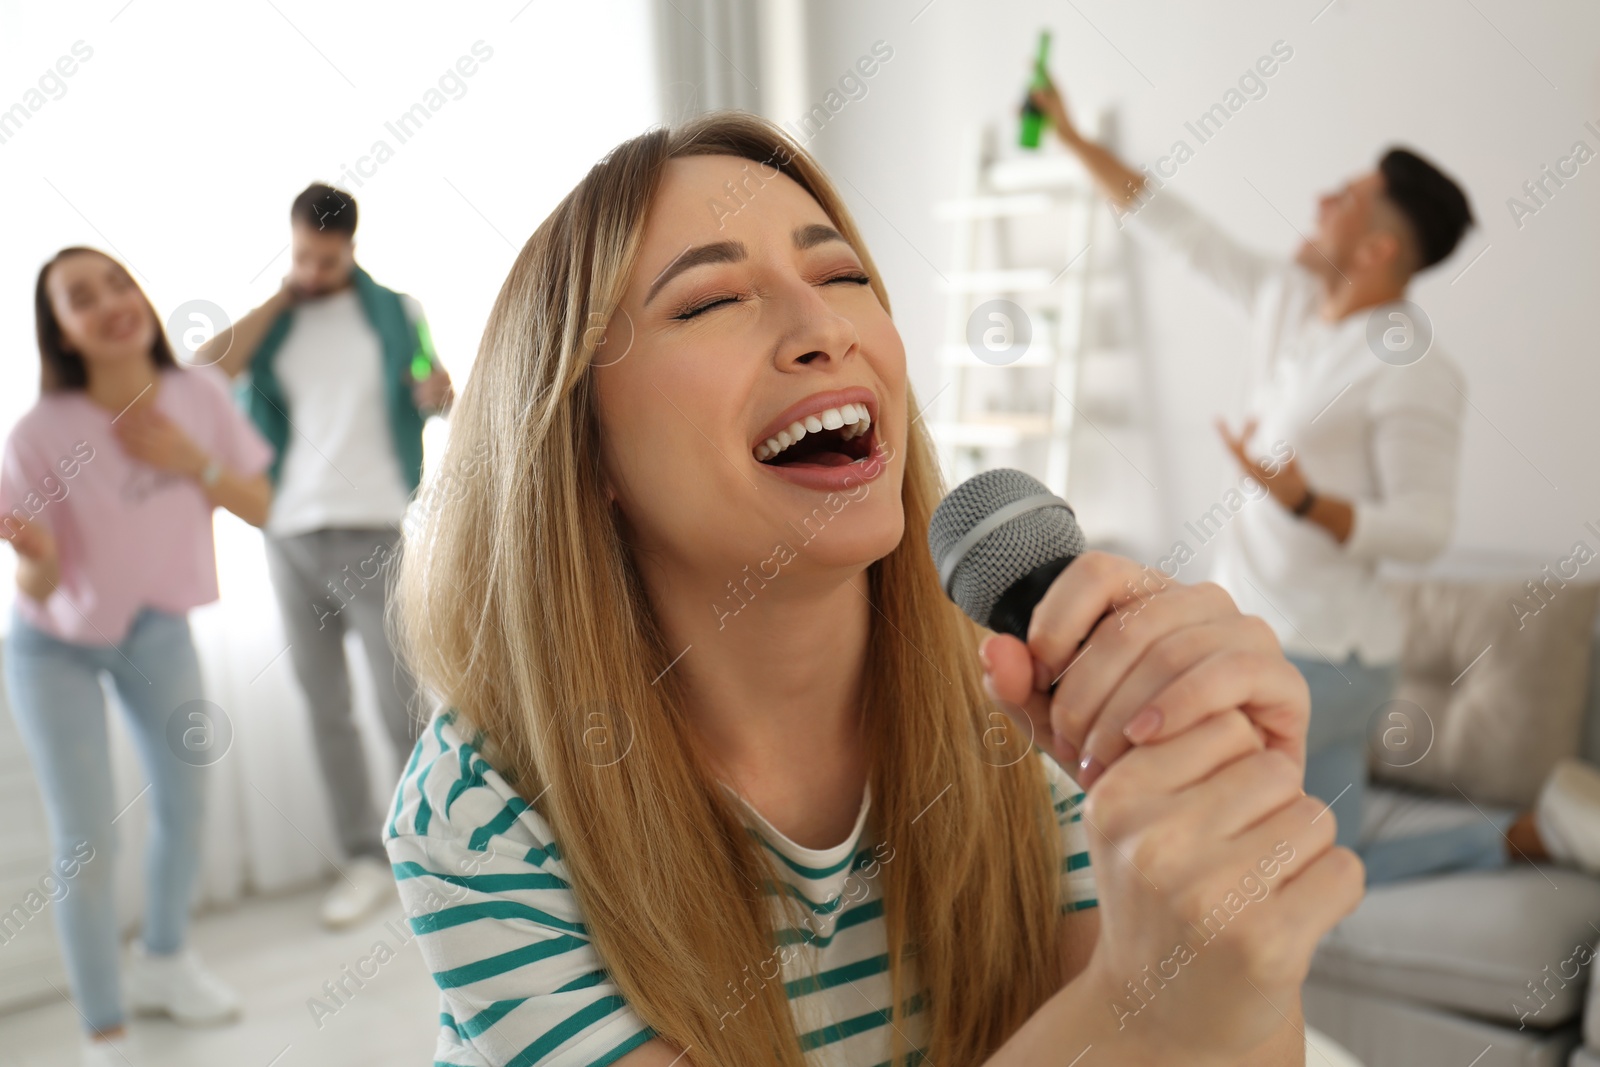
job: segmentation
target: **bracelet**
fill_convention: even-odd
[[[214,457],[209,459],[199,477],[200,484],[208,489],[213,488],[220,479],[223,469],[219,461]]]
[[[1303,498],[1291,511],[1298,518],[1304,518],[1309,512],[1316,502],[1316,494],[1308,488],[1307,489]]]

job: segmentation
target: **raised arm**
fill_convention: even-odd
[[[215,364],[231,378],[237,377],[247,369],[267,330],[282,312],[294,304],[295,297],[286,277],[280,289],[259,306],[247,313],[231,326],[219,332],[196,351],[195,361],[200,364]]]
[[[1079,158],[1120,219],[1125,219],[1181,256],[1191,268],[1209,278],[1218,288],[1248,310],[1254,303],[1263,284],[1284,267],[1280,261],[1242,245],[1165,188],[1148,188],[1147,178],[1103,146],[1085,138],[1073,123],[1062,96],[1052,81],[1043,89],[1033,91],[1032,99],[1045,114],[1065,146]]]
[[[1126,210],[1140,198],[1146,183],[1144,176],[1126,164],[1105,147],[1082,136],[1071,118],[1062,95],[1052,80],[1048,80],[1045,88],[1033,90],[1031,96],[1034,104],[1043,111],[1064,145],[1080,159],[1104,195],[1119,209]]]

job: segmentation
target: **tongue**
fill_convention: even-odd
[[[834,467],[848,465],[854,461],[851,457],[841,452],[827,451],[812,454],[783,465],[792,466],[807,466]]]

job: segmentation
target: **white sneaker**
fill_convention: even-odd
[[[349,926],[365,918],[381,906],[398,898],[398,892],[391,868],[388,864],[373,857],[359,856],[346,863],[340,875],[325,897],[321,909],[321,920],[328,928],[337,929]]]
[[[1540,837],[1551,856],[1564,864],[1577,867],[1590,874],[1600,874],[1600,770],[1580,760],[1564,759],[1553,768],[1542,787],[1535,808],[1535,823]]]
[[[240,1013],[239,998],[233,990],[205,968],[191,949],[167,956],[149,955],[140,941],[134,941],[125,983],[129,1008],[137,1014],[165,1014],[181,1025],[192,1026],[217,1025],[235,1020]]]
[[[105,1041],[97,1041],[86,1037],[83,1041],[79,1059],[80,1067],[137,1067],[138,1062],[132,1055],[125,1035],[114,1039]]]

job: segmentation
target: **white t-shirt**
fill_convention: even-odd
[[[589,938],[560,848],[548,823],[477,752],[447,709],[423,732],[397,790],[383,835],[412,933],[440,991],[441,1022],[433,1062],[461,1067],[604,1067],[656,1035],[622,996]],[[880,872],[897,860],[877,830],[867,789],[853,831],[837,846],[821,850],[802,847],[772,827],[747,801],[724,785],[743,804],[748,829],[775,855],[783,887],[768,886],[779,944],[794,951],[751,963],[749,974],[784,982],[807,1064],[818,1067],[884,1064],[891,1050],[888,964]],[[1084,794],[1053,758],[1035,749],[1044,764],[1064,849],[1057,906],[1063,912],[1097,906],[1081,806]],[[925,1048],[929,1034],[927,1013],[914,993],[900,1026],[915,1048]],[[797,899],[812,912],[797,930],[782,911],[777,890]],[[743,1006],[733,991],[706,989],[732,1014]],[[392,927],[385,940],[400,939]]]
[[[288,403],[289,433],[282,468],[265,531],[271,536],[285,536],[322,528],[378,526],[402,522],[410,497],[389,427],[380,340],[366,318],[353,285],[337,293],[297,305],[289,332],[275,358],[274,369]],[[410,322],[420,321],[423,309],[413,297],[401,296]]]
[[[1367,340],[1370,321],[1382,327],[1400,304],[1380,305],[1327,324],[1319,316],[1322,287],[1314,274],[1289,261],[1267,257],[1238,244],[1168,189],[1160,189],[1130,216],[1130,229],[1154,237],[1231,297],[1251,321],[1249,416],[1260,420],[1250,448],[1266,460],[1280,441],[1289,445],[1311,489],[1352,504],[1353,529],[1344,543],[1270,499],[1224,496],[1198,527],[1192,520],[1179,536],[1218,538],[1213,577],[1246,613],[1261,616],[1273,626],[1286,652],[1338,662],[1354,651],[1368,665],[1395,662],[1403,644],[1402,617],[1390,588],[1378,572],[1381,561],[1423,563],[1443,550],[1453,530],[1466,383],[1460,370],[1435,342],[1419,361],[1401,366],[1380,360]]]

